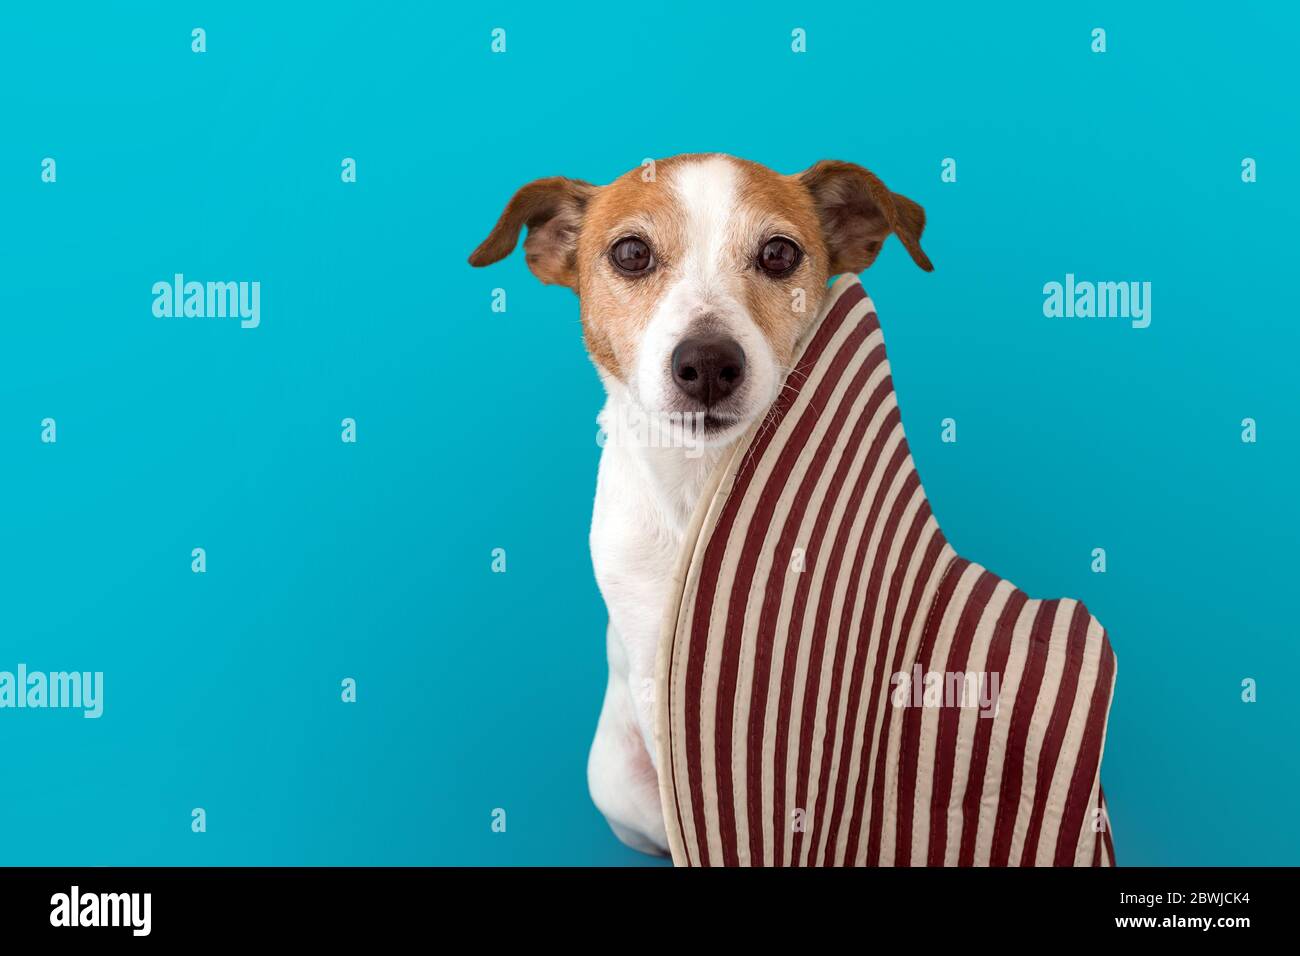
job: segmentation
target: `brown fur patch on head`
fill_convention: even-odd
[[[825,295],[830,262],[815,202],[798,176],[783,176],[757,163],[714,154],[685,154],[656,162],[652,170],[636,168],[602,189],[587,207],[578,253],[582,317],[585,340],[595,362],[618,378],[635,363],[639,340],[657,302],[686,254],[688,210],[682,208],[673,186],[674,176],[689,163],[718,159],[732,164],[736,174],[736,232],[740,240],[729,268],[744,281],[744,304],[782,363],[790,362],[798,337],[818,310]],[[753,262],[767,238],[780,234],[795,240],[805,255],[795,274],[779,282],[753,271]],[[638,235],[650,244],[658,264],[652,273],[632,281],[616,274],[606,255],[618,238]]]
[[[791,277],[776,281],[756,273],[753,281],[746,284],[746,305],[752,318],[767,339],[781,364],[789,365],[799,337],[820,308],[825,296],[830,263],[818,213],[813,199],[798,177],[781,175],[758,163],[734,159],[738,172],[738,203],[755,221],[749,230],[756,239],[752,255],[757,256],[761,244],[773,235],[780,235],[793,239],[803,252],[803,260]]]
[[[603,188],[589,205],[578,245],[579,296],[584,339],[593,360],[609,374],[619,379],[635,363],[638,342],[656,303],[670,279],[671,266],[685,240],[683,215],[664,179],[684,157],[678,157],[627,172]],[[637,235],[649,244],[657,264],[649,274],[632,280],[618,274],[608,258],[609,249],[619,238]]]

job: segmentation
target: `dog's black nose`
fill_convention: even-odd
[[[739,344],[732,339],[718,336],[686,338],[672,352],[671,365],[674,381],[685,394],[707,406],[712,406],[734,392],[743,382],[745,374],[745,355]]]

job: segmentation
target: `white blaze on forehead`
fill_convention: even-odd
[[[686,228],[686,247],[684,251],[683,277],[706,286],[725,263],[728,244],[732,240],[736,214],[737,172],[733,163],[724,157],[711,157],[684,164],[675,170],[671,184],[684,217]],[[698,288],[700,294],[706,294],[707,288]]]
[[[745,353],[746,369],[744,384],[732,395],[730,412],[745,423],[764,410],[774,398],[780,383],[774,351],[746,308],[746,282],[755,281],[736,265],[744,261],[744,247],[755,224],[752,214],[740,207],[743,171],[729,158],[709,156],[675,165],[668,180],[681,230],[674,260],[666,264],[671,277],[653,307],[638,344],[635,368],[629,383],[636,402],[646,409],[660,410],[681,409],[683,397],[671,374],[671,355],[682,340],[693,333],[707,315],[711,331],[733,338]]]

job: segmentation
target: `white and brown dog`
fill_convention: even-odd
[[[926,220],[920,205],[891,191],[872,173],[852,163],[823,160],[799,175],[783,176],[755,163],[717,154],[681,155],[629,172],[604,187],[560,177],[537,180],[519,189],[469,263],[477,267],[493,263],[510,254],[527,225],[526,263],[542,282],[565,285],[578,292],[585,343],[609,396],[599,418],[608,436],[599,465],[590,541],[595,575],[608,610],[608,684],[588,764],[590,794],[618,837],[630,846],[652,853],[668,851],[654,763],[654,672],[666,601],[689,521],[703,486],[717,463],[755,420],[766,414],[782,387],[801,335],[819,311],[831,275],[862,271],[874,261],[887,235],[895,233],[920,268],[933,269],[918,243]],[[652,442],[615,423],[662,421]]]

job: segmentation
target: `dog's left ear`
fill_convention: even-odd
[[[823,160],[797,177],[809,191],[815,203],[831,260],[829,274],[856,273],[865,269],[876,259],[885,239],[891,232],[897,236],[918,266],[926,271],[933,271],[933,265],[920,247],[920,237],[925,225],[925,213],[921,206],[904,196],[891,192],[879,178],[861,166],[843,161]]]
[[[519,189],[511,199],[488,236],[468,258],[471,266],[486,266],[506,257],[516,246],[520,232],[526,226],[529,232],[525,242],[525,258],[530,270],[544,283],[565,285],[577,290],[577,241],[587,203],[599,188],[586,182],[562,177],[550,177],[532,182]]]

